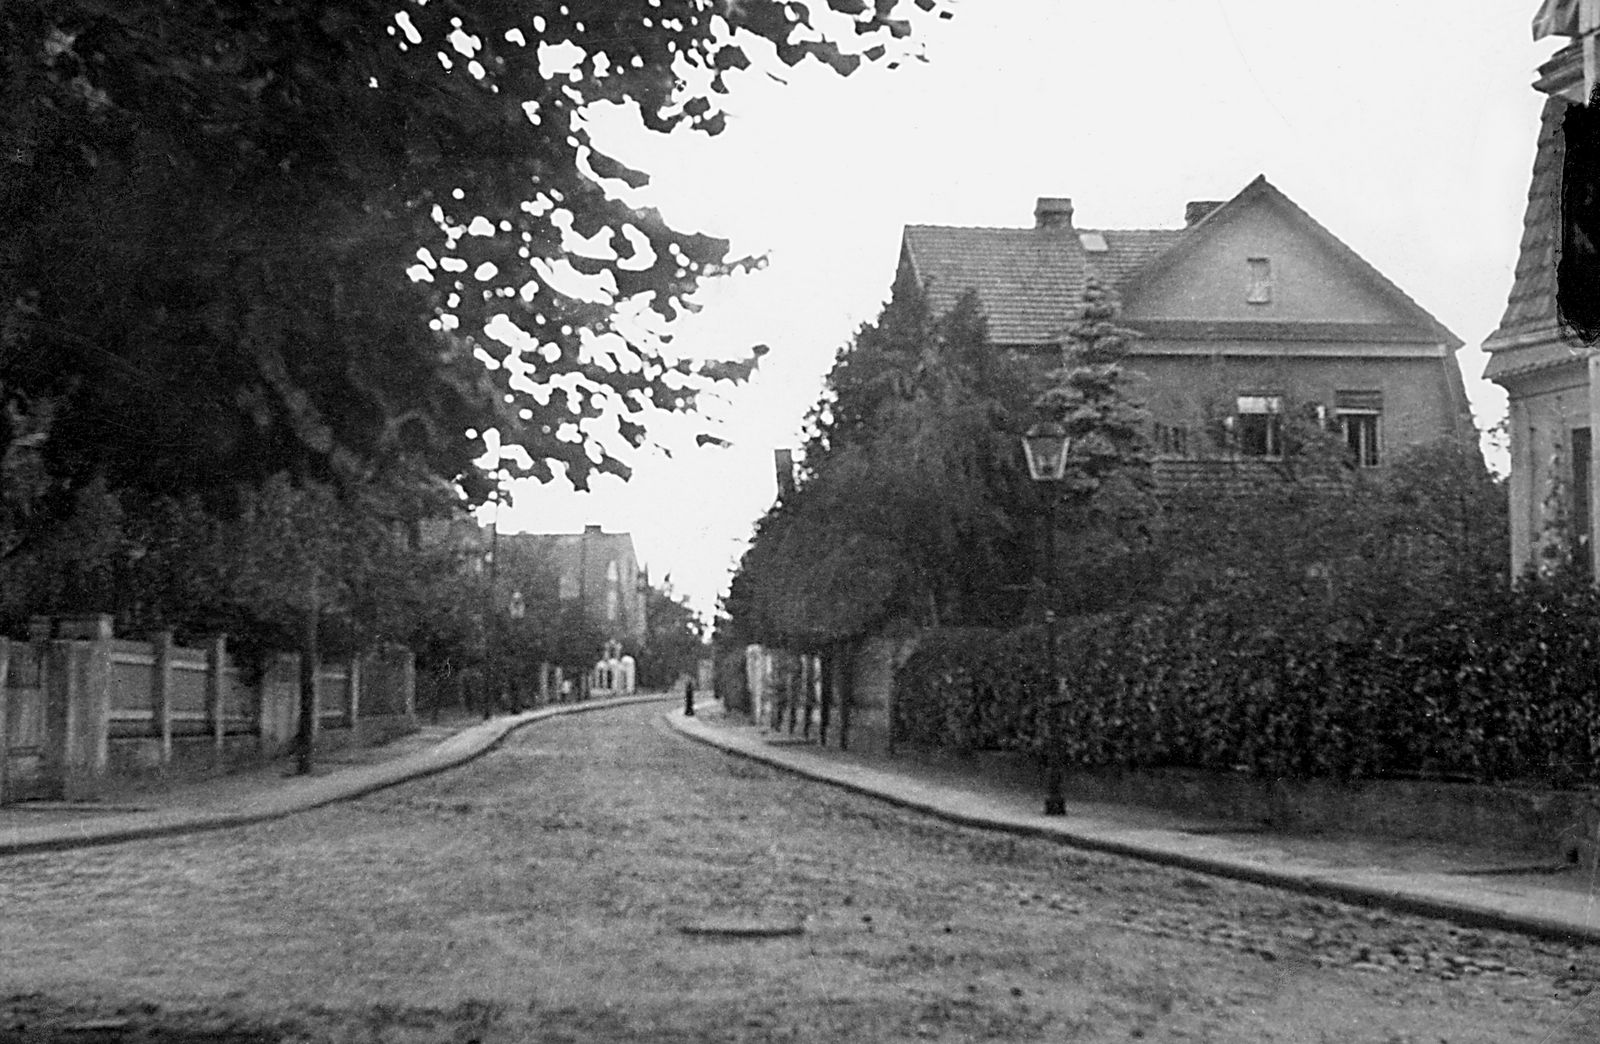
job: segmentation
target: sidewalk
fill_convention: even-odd
[[[556,705],[479,722],[466,719],[449,724],[429,725],[381,746],[345,749],[318,756],[312,776],[293,775],[293,760],[277,760],[231,774],[170,784],[127,782],[115,786],[102,801],[89,803],[27,803],[0,807],[0,856],[57,850],[231,827],[269,820],[366,794],[392,785],[459,766],[489,751],[513,730],[547,718],[645,702],[675,699],[663,693]]]
[[[714,701],[690,719],[679,709],[668,714],[668,722],[683,735],[734,754],[963,825],[1012,833],[1364,905],[1442,918],[1473,927],[1497,928],[1566,941],[1600,941],[1600,882],[1590,870],[1539,867],[1519,854],[1424,842],[1336,836],[1292,836],[1160,810],[1069,801],[1065,817],[1046,817],[1040,810],[1043,795],[1037,786],[985,777],[957,764],[907,757],[874,757],[820,746],[725,716]]]

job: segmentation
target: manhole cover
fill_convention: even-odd
[[[789,937],[802,935],[805,929],[803,921],[790,918],[755,917],[741,916],[719,916],[688,923],[680,926],[682,933],[692,936],[738,939],[755,939]]]

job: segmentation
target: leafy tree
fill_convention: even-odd
[[[1049,383],[1034,404],[1040,418],[1061,424],[1071,442],[1064,480],[1042,490],[1044,496],[1057,496],[1056,573],[1063,606],[1070,611],[1094,612],[1127,600],[1155,571],[1152,524],[1156,509],[1146,432],[1147,414],[1133,396],[1123,363],[1137,332],[1118,326],[1119,302],[1096,276],[1090,276],[1083,292],[1084,304],[1063,338],[1061,365],[1048,376]]]
[[[674,594],[669,580],[661,586],[650,585],[646,593],[647,636],[638,654],[638,682],[644,688],[666,688],[682,675],[696,676],[700,659],[708,652],[704,623],[689,606],[685,598]]]
[[[689,409],[704,382],[742,377],[754,360],[694,366],[672,356],[663,324],[684,309],[702,279],[759,263],[729,256],[726,242],[676,229],[626,200],[648,178],[598,149],[588,127],[597,112],[621,106],[652,131],[720,132],[731,73],[759,64],[785,66],[813,57],[841,71],[906,54],[910,25],[892,0],[738,0],[593,0],[580,4],[447,0],[128,1],[18,0],[0,8],[0,447],[11,475],[13,447],[30,439],[48,481],[26,505],[8,488],[3,551],[19,554],[100,478],[110,490],[201,494],[211,508],[279,472],[345,486],[375,480],[410,489],[457,486],[472,500],[489,488],[474,465],[495,430],[515,472],[584,484],[592,471],[625,472],[607,445],[641,442],[650,411]]]
[[[816,645],[862,633],[891,614],[930,624],[1009,617],[1017,607],[1016,589],[1029,567],[1015,520],[1019,483],[1015,434],[1028,385],[1021,365],[990,349],[976,295],[967,294],[945,315],[933,317],[916,283],[902,279],[876,323],[864,325],[836,362],[824,400],[815,411],[801,482],[759,524],[756,537],[734,580],[726,606],[735,627],[788,644]]]
[[[31,615],[57,615],[90,609],[112,613],[123,634],[170,628],[184,638],[227,632],[234,657],[253,667],[268,653],[297,646],[311,591],[326,647],[341,654],[390,642],[412,646],[423,666],[440,658],[464,663],[464,651],[472,649],[482,611],[481,585],[462,549],[410,540],[400,508],[368,489],[360,499],[314,483],[295,485],[280,476],[243,495],[239,512],[225,519],[207,512],[197,498],[136,498],[130,491],[114,496],[100,483],[79,494],[72,516],[27,554],[0,564],[0,620],[15,627]]]

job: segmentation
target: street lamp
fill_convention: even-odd
[[[1057,625],[1052,603],[1055,590],[1055,502],[1057,498],[1057,485],[1063,477],[1071,441],[1063,427],[1054,421],[1034,424],[1023,437],[1023,447],[1031,479],[1046,486],[1044,564],[1039,576],[1046,596],[1042,600],[1046,629],[1046,655],[1049,684],[1048,697],[1042,717],[1046,788],[1045,815],[1064,815],[1065,810],[1061,738],[1063,734],[1061,684],[1057,669]]]

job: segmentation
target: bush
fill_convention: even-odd
[[[1476,600],[1443,606],[1394,628],[1376,620],[1361,631],[1329,626],[1326,606],[1309,599],[1280,605],[1274,621],[1244,620],[1226,600],[1197,600],[1181,605],[1158,605],[1064,625],[1059,664],[1067,685],[1063,745],[1069,765],[1134,767],[1181,766],[1283,777],[1423,776],[1487,781],[1600,782],[1600,594],[1587,584],[1531,579],[1518,586],[1487,589]],[[968,749],[1038,749],[1036,714],[1045,690],[1044,637],[1036,629],[1015,632],[929,631],[897,677],[896,735],[907,743]]]
[[[1354,778],[1399,775],[1496,781],[1600,782],[1600,596],[1587,578],[1568,573],[1506,582],[1505,494],[1468,446],[1441,444],[1415,450],[1380,478],[1263,486],[1246,496],[1181,506],[1167,515],[1166,548],[1175,562],[1152,602],[1062,622],[1058,665],[1067,685],[1063,745],[1069,763],[1081,766],[1183,766],[1282,777]],[[1036,628],[1013,632],[928,632],[897,678],[896,731],[905,742],[964,748],[1038,749],[1037,711],[1047,686],[1043,635]]]

